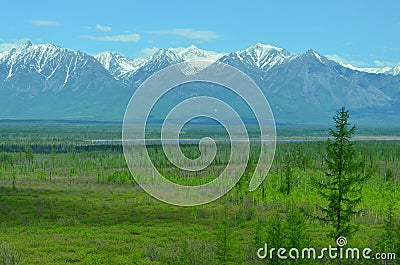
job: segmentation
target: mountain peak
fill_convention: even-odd
[[[153,57],[164,56],[176,56],[176,54],[170,50],[168,49],[160,49],[154,53],[153,56]]]
[[[289,52],[288,52],[283,48],[282,48],[268,44],[258,43],[257,43],[254,45],[249,47],[244,51],[260,51],[265,52],[276,51],[280,53],[281,53],[286,56],[290,56]]]
[[[157,65],[167,63],[167,64],[171,64],[176,63],[183,62],[183,59],[177,55],[172,51],[168,49],[160,49],[152,55],[149,60],[149,62],[157,63],[155,64]]]
[[[393,75],[393,76],[400,75],[400,66],[394,66],[393,68],[389,67],[384,67],[380,68],[376,67],[359,67],[355,66],[348,62],[344,59],[338,56],[334,55],[327,55],[326,57],[330,60],[335,62],[337,63],[343,67],[356,71],[374,74],[378,74]]]
[[[93,57],[98,60],[106,60],[104,59],[111,60],[117,58],[122,58],[123,56],[119,53],[111,51],[106,51],[95,55]]]
[[[400,75],[400,65],[393,67],[392,69],[388,71],[389,74],[396,75]]]
[[[167,51],[167,49],[161,48],[157,50],[152,56],[165,54]]]
[[[311,49],[309,49],[304,53],[309,54],[318,54],[315,50]]]
[[[268,44],[258,43],[254,44],[256,45],[250,46],[252,47],[260,49],[273,49],[281,51],[285,49],[279,47]]]
[[[80,51],[75,51],[61,47],[52,43],[34,44],[30,40],[13,50],[16,52],[16,55],[21,54],[27,54],[31,53],[35,54],[39,53],[43,55],[48,55],[52,54],[54,57],[56,54],[63,53],[71,53],[76,54],[82,57],[86,56],[84,55],[87,55]]]
[[[193,45],[191,45],[186,49],[191,50],[200,50],[198,47],[192,44]]]
[[[312,49],[310,49],[305,52],[305,53],[300,56],[305,57],[315,58],[322,63],[324,63],[325,60],[326,62],[326,58],[323,56],[319,54],[319,53]]]
[[[119,54],[117,52],[109,51],[105,51],[103,52],[102,52],[98,54],[97,54],[93,57],[106,56],[110,56],[115,54]]]
[[[30,48],[34,47],[43,48],[54,48],[67,50],[55,44],[51,43],[37,44],[33,44],[32,41],[29,40],[18,48],[23,49]]]
[[[94,56],[49,44],[34,44],[28,42],[13,51],[0,54],[0,86],[4,96],[0,97],[0,113],[4,118],[13,117],[19,118],[36,117],[44,118],[65,117],[112,117],[113,109],[125,103],[135,89],[154,73],[164,68],[178,63],[196,58],[204,60],[212,55],[220,56],[220,54],[203,50],[193,45],[183,48],[160,49],[152,57],[131,59],[114,52],[105,52]],[[299,55],[291,55],[281,48],[266,44],[258,43],[245,50],[231,53],[220,58],[220,62],[233,66],[245,73],[257,83],[262,91],[271,98],[271,104],[280,122],[315,122],[324,121],[326,117],[324,113],[331,113],[337,106],[345,105],[357,111],[372,110],[386,120],[386,113],[398,113],[400,101],[398,86],[399,78],[391,76],[400,72],[400,66],[392,68],[392,72],[378,75],[365,74],[352,70],[347,70],[311,49]],[[192,96],[192,94],[177,94],[178,97]],[[122,109],[117,111],[119,116],[124,113]],[[196,67],[184,71],[197,71]],[[30,106],[24,109],[20,106]]]
[[[224,54],[220,54],[216,52],[201,49],[194,45],[189,45],[191,46],[184,48],[185,47],[172,48],[168,49],[172,51],[184,60],[187,61],[196,61],[200,60],[211,61],[216,61],[221,58]]]
[[[110,51],[106,51],[101,53],[94,56],[94,58],[102,64],[104,68],[108,71],[113,75],[115,79],[119,79],[125,75],[135,71],[145,64],[149,60],[146,58],[132,59],[125,57],[119,53]]]
[[[251,46],[244,50],[234,53],[230,55],[233,60],[238,60],[243,62],[254,67],[267,71],[273,67],[277,65],[283,64],[287,59],[291,57],[291,55],[285,49],[266,44],[256,43],[255,45]]]
[[[33,44],[29,39],[27,42],[22,45],[23,48],[24,46],[24,48],[33,46]]]

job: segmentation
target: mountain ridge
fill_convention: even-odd
[[[121,120],[128,100],[137,87],[152,74],[166,67],[181,62],[201,59],[221,62],[235,67],[247,74],[258,84],[268,99],[279,122],[318,122],[325,119],[336,108],[344,104],[362,116],[366,113],[372,113],[376,120],[383,120],[386,115],[396,115],[400,107],[400,75],[396,75],[397,68],[393,67],[393,74],[383,73],[371,73],[345,66],[326,57],[311,49],[301,54],[291,54],[285,49],[270,45],[258,43],[243,50],[224,54],[202,50],[193,45],[186,48],[159,49],[150,57],[133,59],[114,52],[105,52],[93,56],[82,52],[66,49],[53,44],[34,44],[28,42],[22,46],[0,54],[0,118],[24,118],[28,117],[41,118],[80,118]],[[303,118],[310,114],[310,118]]]

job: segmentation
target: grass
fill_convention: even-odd
[[[311,180],[312,176],[324,176],[321,164],[324,154],[324,142],[279,143],[274,163],[268,176],[261,187],[253,192],[247,191],[248,172],[238,185],[222,198],[209,204],[193,207],[178,207],[163,203],[149,196],[129,177],[119,143],[98,144],[86,141],[92,137],[103,139],[102,131],[105,125],[90,125],[88,136],[74,125],[45,125],[45,133],[41,134],[39,128],[29,124],[25,134],[15,133],[22,125],[13,128],[8,125],[0,128],[3,133],[0,138],[0,242],[3,254],[0,264],[75,264],[266,264],[256,258],[256,250],[266,242],[275,243],[289,248],[296,238],[299,245],[320,248],[336,244],[326,236],[331,228],[315,220],[308,218],[305,212],[315,213],[318,204],[323,204]],[[389,202],[395,202],[393,230],[399,232],[400,206],[400,141],[371,141],[356,143],[356,151],[363,156],[371,175],[363,190],[363,200],[360,206],[361,211],[352,221],[359,226],[359,231],[349,240],[349,246],[378,248],[385,230],[385,216]],[[293,188],[288,196],[280,191],[283,166],[285,154],[293,152],[299,146],[307,158],[305,171],[299,165],[293,168]],[[284,264],[334,264],[333,260],[311,261],[288,261]],[[225,159],[223,155],[207,174],[218,172]],[[31,146],[34,153],[33,162],[27,161],[25,146]],[[345,261],[341,264],[377,264],[373,261]],[[112,125],[105,135],[113,135],[117,130]],[[172,171],[171,178],[177,180],[179,171]],[[283,261],[270,260],[268,264],[281,264]],[[161,163],[166,171],[171,170],[170,165]],[[194,175],[189,179],[196,180]]]
[[[15,246],[18,250],[23,250],[23,264],[65,264],[69,263],[86,264],[133,264],[140,261],[142,265],[160,258],[161,253],[149,253],[151,247],[156,247],[158,252],[167,252],[161,255],[167,255],[171,253],[171,248],[189,239],[194,242],[202,242],[202,238],[213,238],[213,220],[204,219],[205,216],[212,216],[217,213],[211,204],[201,208],[200,213],[191,208],[181,208],[168,205],[155,200],[137,188],[126,185],[111,184],[107,185],[97,184],[93,178],[87,183],[71,184],[67,181],[59,179],[53,182],[42,183],[33,183],[28,180],[27,184],[21,179],[20,184],[16,190],[2,187],[1,195],[2,228],[0,232],[0,236],[7,244]]]
[[[172,260],[202,254],[205,247],[215,257],[220,240],[224,217],[224,207],[226,207],[229,233],[229,246],[227,251],[231,256],[225,264],[248,264],[250,256],[256,253],[246,253],[247,248],[254,250],[253,242],[256,233],[264,234],[263,240],[267,240],[267,227],[273,215],[278,214],[284,217],[290,206],[290,201],[299,196],[300,191],[296,191],[289,199],[279,194],[271,195],[265,204],[255,204],[249,199],[245,199],[241,205],[228,202],[229,195],[215,202],[202,206],[187,208],[172,206],[158,201],[150,197],[138,187],[127,184],[98,184],[94,178],[80,179],[72,183],[63,177],[52,181],[32,181],[32,179],[18,179],[17,189],[11,189],[11,182],[2,182],[0,212],[2,226],[0,233],[3,242],[16,248],[21,256],[21,264],[167,264]],[[374,212],[370,212],[359,219],[360,231],[351,239],[352,245],[361,247],[374,246],[382,229],[381,217],[375,221]],[[304,228],[312,246],[321,246],[331,243],[325,236],[329,228],[314,221],[309,220],[305,222]],[[262,216],[264,220],[261,231],[256,231],[257,219]],[[204,264],[219,264],[215,258],[213,262]],[[306,197],[311,201],[313,197]]]

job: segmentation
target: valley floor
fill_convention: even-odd
[[[332,228],[310,217],[318,212],[318,205],[325,205],[313,183],[313,177],[324,177],[324,165],[325,141],[278,142],[274,163],[265,181],[255,192],[248,192],[249,170],[233,189],[223,197],[209,204],[193,207],[177,207],[160,202],[147,194],[139,187],[131,176],[126,166],[120,143],[92,143],[89,139],[117,139],[118,128],[98,126],[61,126],[49,125],[41,127],[0,126],[0,260],[5,264],[247,264],[266,264],[268,260],[260,260],[257,256],[257,249],[267,244],[272,247],[300,248],[311,247],[320,249],[336,243],[326,235]],[[356,153],[365,162],[362,174],[371,175],[364,187],[360,211],[350,222],[358,226],[358,231],[348,241],[347,247],[370,248],[375,252],[395,253],[399,256],[386,264],[399,264],[400,228],[400,141],[385,136],[385,141],[370,138],[355,142]],[[163,163],[163,159],[155,155],[156,163],[173,181],[196,181],[196,176],[186,175],[183,180],[179,178],[180,172]],[[267,264],[335,264],[335,260],[326,258],[321,260],[279,260],[275,257]],[[290,193],[285,190],[286,160],[287,154],[291,154]],[[212,165],[211,170],[204,173],[206,177],[219,173],[226,157],[221,156],[218,163]],[[374,260],[343,260],[342,264],[383,264]],[[182,149],[190,155],[195,154],[199,150],[189,145]],[[159,146],[153,146],[150,153],[157,154]]]

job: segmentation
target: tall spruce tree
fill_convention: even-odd
[[[327,146],[326,169],[326,177],[317,181],[319,192],[327,202],[327,206],[319,206],[323,214],[317,218],[333,227],[333,231],[328,235],[334,239],[336,239],[341,236],[348,237],[357,230],[355,226],[351,224],[351,220],[357,212],[356,206],[361,202],[361,191],[366,177],[359,173],[360,169],[361,163],[356,159],[353,144],[351,140],[357,128],[349,123],[349,111],[343,107],[338,110],[333,118],[335,126],[335,129],[329,129],[329,134],[334,139],[328,139]]]

